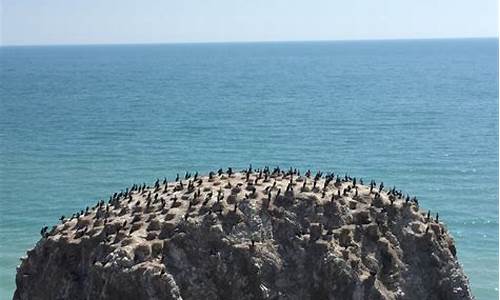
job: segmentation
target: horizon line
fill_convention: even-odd
[[[65,43],[33,44],[5,44],[7,45],[0,44],[0,48],[5,47],[29,47],[74,46],[123,46],[130,45],[128,46],[137,45],[178,45],[201,44],[238,44],[261,43],[290,43],[313,42],[360,42],[367,41],[365,42],[374,41],[407,41],[438,40],[449,40],[472,39],[498,39],[498,36],[475,36],[471,37],[443,37],[403,38],[376,38],[344,39],[316,39],[306,40],[308,39],[300,40],[252,40],[244,41],[246,40],[224,41],[196,41],[188,42],[190,41],[166,42],[148,42],[128,43],[124,42],[110,43],[71,43],[63,44]]]

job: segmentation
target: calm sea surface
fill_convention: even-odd
[[[68,215],[134,183],[151,182],[157,177],[171,178],[185,170],[205,172],[227,166],[242,168],[249,164],[331,170],[369,179],[383,180],[386,186],[394,185],[418,197],[422,207],[437,211],[456,239],[459,256],[478,299],[498,299],[498,39],[448,40],[337,42],[100,46],[0,47],[1,78],[0,100],[0,299],[10,298],[15,288],[14,278],[19,259],[40,237],[41,226],[55,224],[62,214]]]

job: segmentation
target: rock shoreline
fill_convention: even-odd
[[[473,299],[467,278],[458,262],[453,239],[439,219],[419,209],[418,199],[410,197],[395,189],[384,189],[383,184],[372,181],[366,185],[359,179],[328,173],[316,173],[266,168],[254,170],[250,169],[234,173],[231,168],[204,176],[188,174],[171,182],[158,180],[151,186],[135,185],[67,218],[62,217],[59,225],[41,230],[42,238],[22,261],[17,272],[14,299],[353,299]]]

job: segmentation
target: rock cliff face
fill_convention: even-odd
[[[158,181],[152,186],[136,185],[68,218],[61,217],[61,223],[48,230],[42,229],[42,238],[22,261],[17,273],[15,299],[472,299],[467,279],[458,263],[453,239],[437,219],[419,210],[417,199],[409,197],[394,189],[386,190],[381,184],[372,182],[368,185],[354,178],[329,175],[265,169],[233,173],[230,169],[205,176],[186,176],[174,182]]]

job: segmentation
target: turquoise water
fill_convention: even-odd
[[[41,226],[55,224],[62,213],[67,215],[132,184],[166,176],[170,178],[184,170],[205,172],[227,166],[242,168],[248,164],[335,170],[367,178],[382,179],[387,187],[394,185],[417,196],[422,206],[438,212],[456,239],[459,257],[471,281],[477,299],[498,299],[498,39],[465,39],[454,40],[219,44],[25,47],[0,47],[1,76],[0,97],[0,299],[9,298],[13,294],[15,270],[19,258],[38,240]]]

